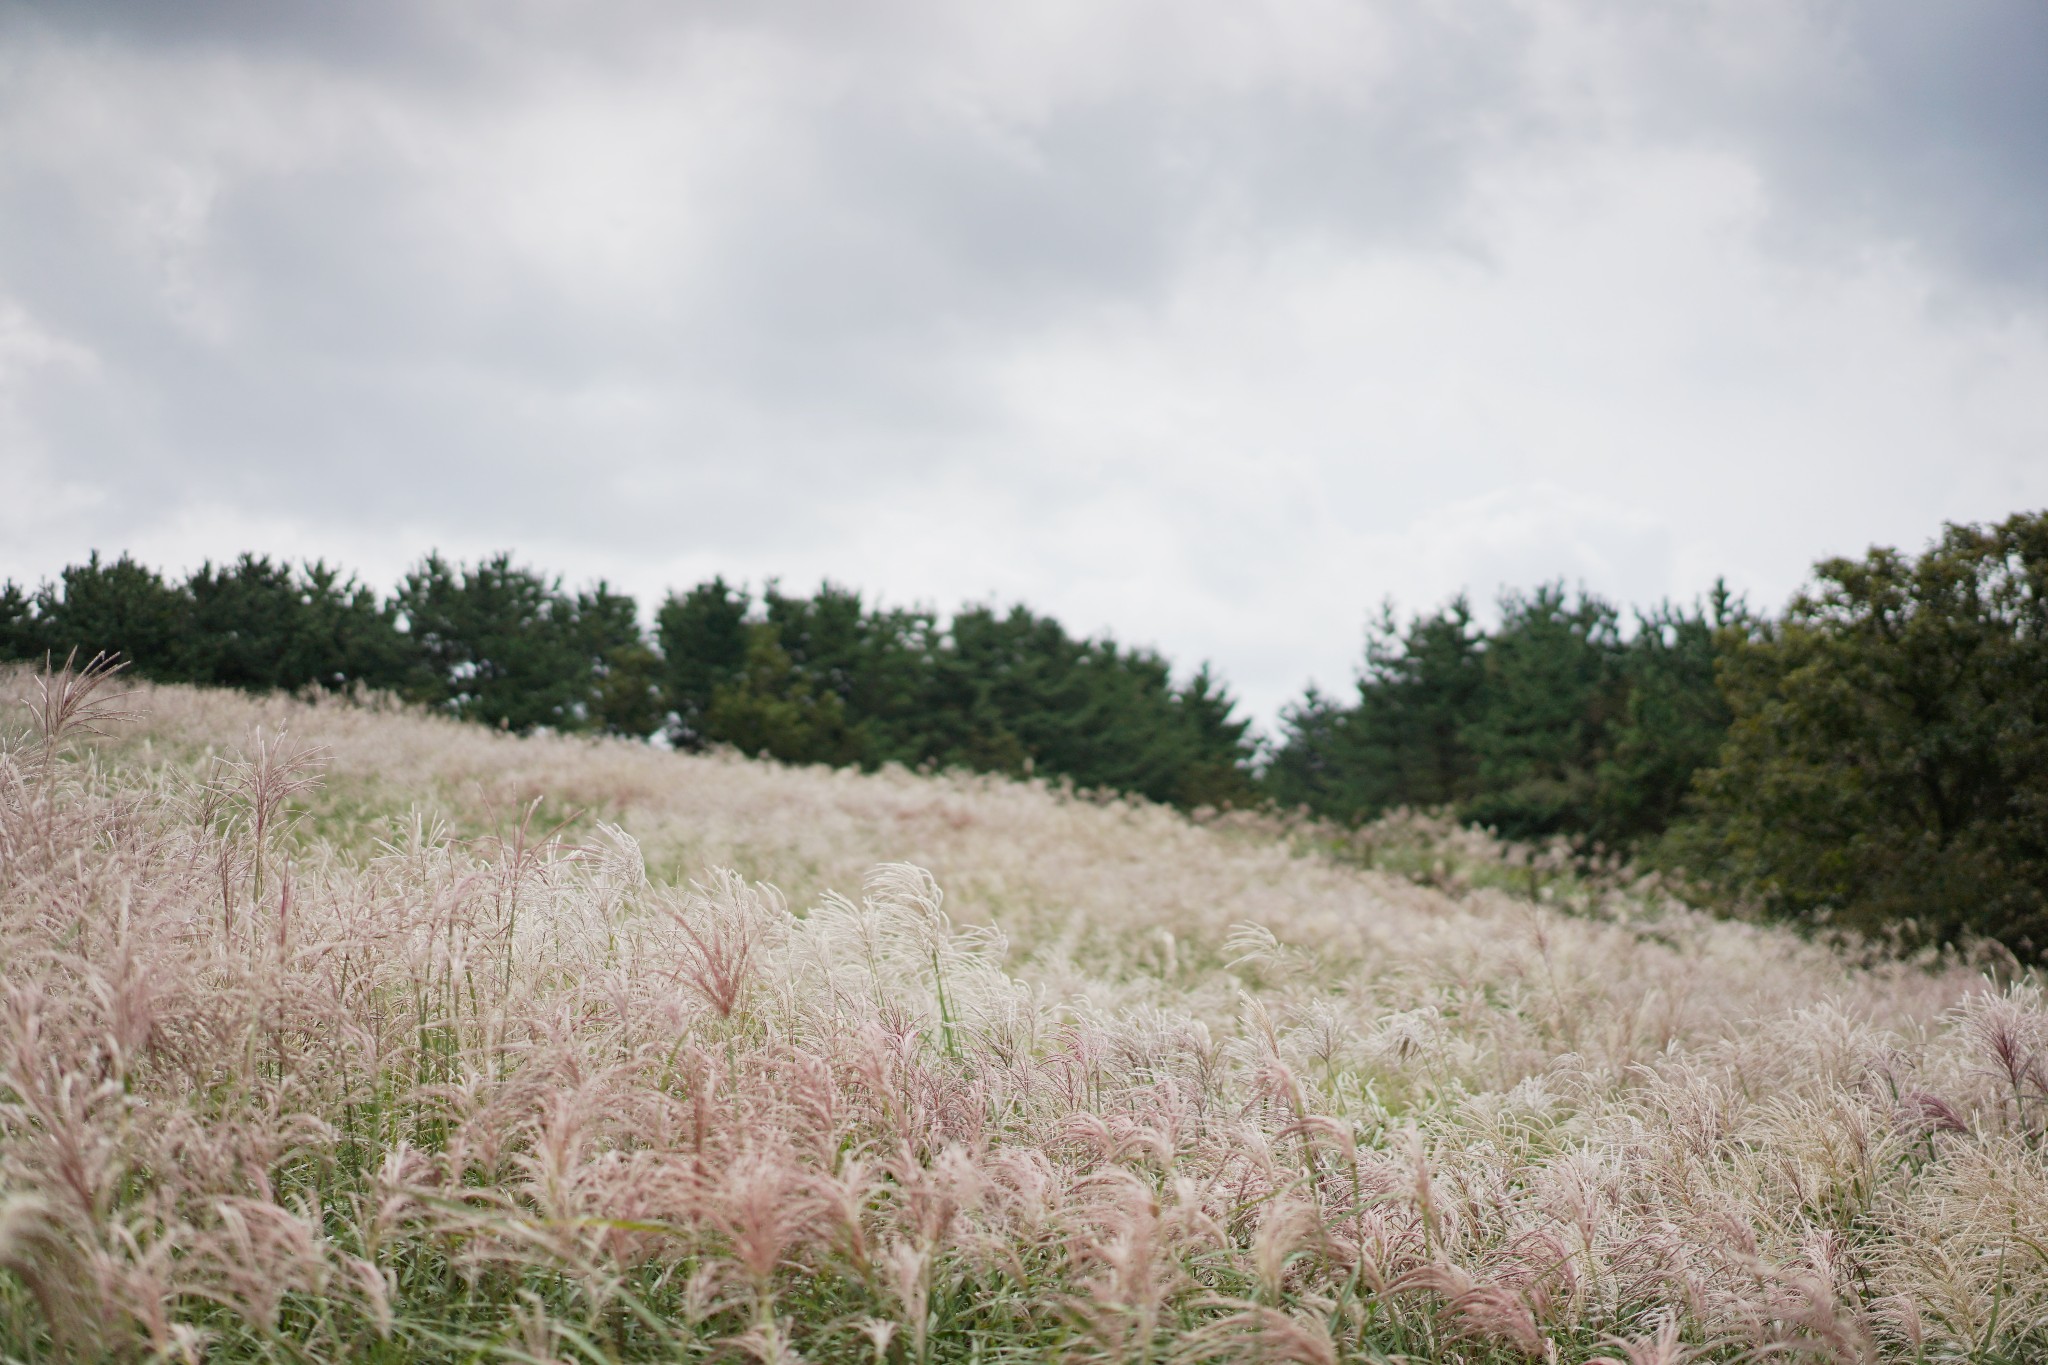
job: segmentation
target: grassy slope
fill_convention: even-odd
[[[144,717],[51,769],[18,743],[6,758],[0,949],[9,965],[0,1138],[0,1348],[15,1355],[143,1349],[215,1355],[844,1358],[1369,1358],[1376,1351],[1478,1359],[1706,1348],[1721,1356],[1779,1344],[1840,1359],[1940,1351],[2023,1359],[2048,1329],[2048,1023],[2030,986],[1996,994],[1962,969],[1860,965],[1780,931],[1712,920],[1647,895],[1554,886],[1549,903],[1486,888],[1450,894],[1304,852],[1282,831],[983,780],[807,771],[574,739],[513,739],[413,715],[162,688],[134,699]],[[305,818],[259,847],[250,829],[264,775],[219,760],[256,754],[258,732],[323,749],[324,783],[292,799]],[[1477,881],[1514,882],[1485,840],[1419,828],[1403,849]],[[794,914],[718,868],[778,887]]]

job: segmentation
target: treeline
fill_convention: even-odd
[[[1392,807],[1453,808],[1461,818],[1518,839],[1563,835],[1612,848],[1633,848],[1664,833],[1686,802],[1694,773],[1716,755],[1731,718],[1716,681],[1716,663],[1731,633],[1751,628],[1748,613],[1721,588],[1702,606],[1639,611],[1626,634],[1619,609],[1596,596],[1547,585],[1528,593],[1504,592],[1493,630],[1481,630],[1465,597],[1400,625],[1389,605],[1370,626],[1356,698],[1348,701],[1314,692],[1283,714],[1283,737],[1267,773],[1267,789],[1280,802],[1346,821],[1366,820]]]
[[[1248,722],[1205,667],[1180,685],[1157,653],[1069,635],[1057,621],[1022,608],[964,607],[944,623],[929,609],[881,608],[829,583],[807,598],[769,589],[758,599],[717,579],[665,598],[645,632],[635,600],[602,584],[576,592],[502,554],[468,567],[430,554],[387,598],[320,562],[296,567],[253,555],[173,581],[126,557],[75,565],[31,593],[10,582],[0,589],[0,658],[29,659],[113,651],[143,677],[260,690],[367,686],[497,728],[663,737],[685,750],[721,744],[791,762],[956,767],[1021,775],[1036,773],[1185,806],[1244,804],[1255,794]]]
[[[1189,807],[1269,804],[1356,824],[1394,807],[1441,808],[1515,838],[1563,837],[1585,853],[1614,852],[1685,874],[1705,895],[1918,943],[1993,936],[2030,962],[2048,950],[2048,512],[1951,528],[1918,558],[1887,549],[1818,564],[1813,585],[1774,619],[1717,590],[1701,603],[1633,611],[1557,584],[1503,594],[1489,629],[1464,598],[1401,622],[1389,607],[1372,623],[1354,694],[1306,693],[1264,751],[1206,666],[1180,684],[1157,653],[1079,637],[1025,608],[965,607],[944,621],[928,609],[884,608],[829,584],[810,596],[747,592],[717,579],[666,597],[644,631],[636,602],[602,584],[577,593],[503,555],[466,567],[430,555],[386,598],[321,563],[294,568],[252,556],[172,582],[126,558],[75,566],[36,590],[0,587],[0,658],[116,650],[143,676],[263,690],[366,685],[496,727],[659,736],[685,750],[723,744],[790,762],[943,767],[1055,777]]]
[[[2048,513],[2030,513],[1990,526],[1952,526],[1917,559],[1886,548],[1817,564],[1813,584],[1773,620],[1717,591],[1704,603],[1635,613],[1627,629],[1613,604],[1554,586],[1502,596],[1495,627],[1480,630],[1465,599],[1401,624],[1386,610],[1372,626],[1354,698],[1308,697],[1288,711],[1265,781],[1271,797],[1342,821],[1363,821],[1393,806],[1440,807],[1514,837],[1565,836],[1583,850],[1609,849],[1686,875],[1705,893],[1798,919],[1830,923],[1914,944],[1986,935],[2034,963],[2048,950]]]

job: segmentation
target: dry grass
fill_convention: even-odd
[[[405,713],[159,688],[123,701],[142,716],[95,740],[90,695],[10,714],[0,785],[0,1347],[9,1358],[1080,1360],[1340,1360],[2039,1359],[2048,1349],[2048,1017],[2033,981],[1997,987],[1955,963],[1871,964],[1771,929],[1708,919],[1643,889],[1584,886],[1479,837],[1397,820],[1367,843],[1438,888],[1322,855],[1303,833],[976,779],[795,770],[589,741],[509,738]]]

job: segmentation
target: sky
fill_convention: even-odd
[[[97,549],[180,571],[249,551],[342,563],[387,588],[430,548],[469,560],[503,548],[579,587],[601,577],[651,600],[712,575],[805,590],[828,578],[890,604],[1012,601],[1218,671],[1264,725],[1310,681],[1341,691],[1354,675],[1368,614],[1559,578],[1627,604],[1694,598],[1721,576],[1758,606],[1781,606],[1821,556],[1927,543],[1942,525],[2048,506],[2048,5],[2038,0],[1403,0],[1037,0],[1029,5],[381,0],[0,4],[0,577],[33,584]]]

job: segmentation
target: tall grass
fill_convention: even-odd
[[[1698,914],[1644,886],[1576,881],[1522,853],[1408,818],[1331,857],[1300,831],[977,779],[796,770],[577,739],[509,739],[411,714],[160,688],[99,708],[107,680],[62,673],[5,682],[17,699],[0,767],[0,1351],[12,1359],[1125,1361],[1298,1360],[2039,1359],[2048,1349],[2048,1014],[2031,977],[1995,983],[1956,961],[1889,962]]]

